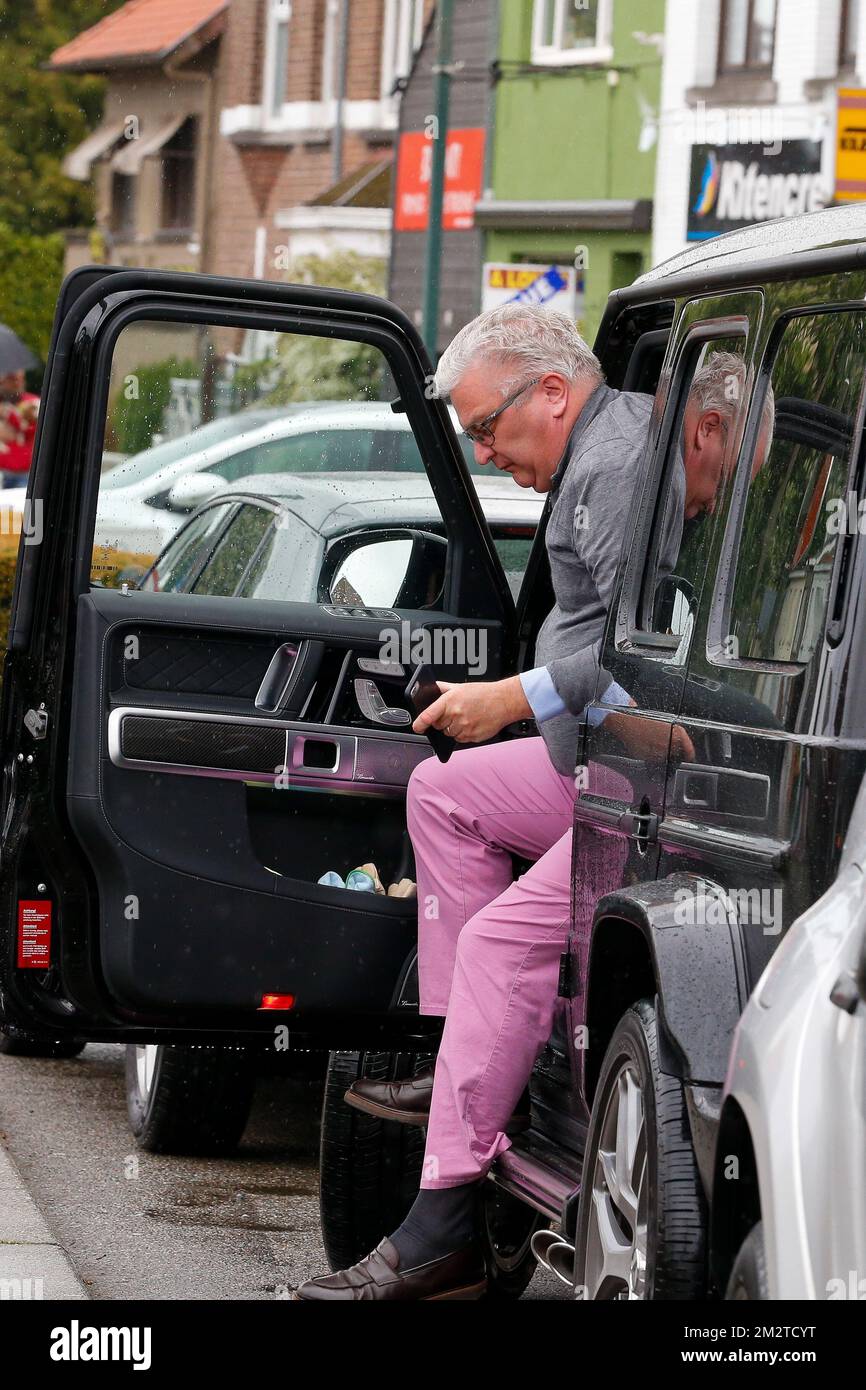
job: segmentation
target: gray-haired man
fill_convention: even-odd
[[[459,333],[443,356],[436,377],[439,394],[451,397],[480,462],[510,473],[518,485],[553,494],[545,538],[556,602],[537,636],[535,669],[496,682],[439,685],[444,693],[412,726],[442,728],[461,743],[480,744],[517,719],[535,717],[542,735],[469,749],[444,764],[428,758],[415,770],[408,788],[407,818],[416,858],[418,887],[420,1012],[447,1017],[434,1072],[406,1083],[357,1082],[346,1096],[350,1103],[377,1115],[428,1127],[421,1193],[403,1224],[357,1266],[301,1285],[295,1297],[306,1300],[474,1298],[485,1290],[482,1255],[474,1242],[474,1202],[477,1186],[521,1119],[513,1115],[538,1054],[550,1037],[559,963],[569,918],[574,772],[580,716],[597,691],[600,641],[650,425],[652,398],[609,388],[598,362],[567,317],[513,303],[482,315]],[[662,569],[674,567],[684,520],[712,507],[721,475],[729,412],[710,403],[688,418],[682,464],[675,469],[661,550]],[[615,734],[630,748],[639,724],[640,757],[666,756],[668,731],[659,721],[637,721],[612,710],[606,717]],[[605,704],[630,704],[628,693],[611,684],[603,691]],[[512,852],[535,862],[517,881],[512,878]],[[674,729],[679,756],[694,756],[683,729]]]

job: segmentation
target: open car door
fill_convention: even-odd
[[[421,1031],[410,980],[419,905],[412,899],[319,884],[321,876],[375,861],[384,885],[415,876],[405,821],[405,784],[430,745],[412,732],[404,690],[416,661],[428,659],[443,677],[495,679],[515,667],[515,608],[476,490],[443,404],[430,396],[431,367],[415,328],[397,308],[380,298],[317,288],[91,266],[67,279],[59,301],[21,544],[2,689],[3,808],[0,889],[0,1023],[32,1034],[126,1041],[194,1042],[269,1033],[286,1023],[295,1039],[361,1047]]]

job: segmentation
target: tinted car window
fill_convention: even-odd
[[[726,655],[739,660],[809,663],[823,632],[836,538],[830,523],[844,494],[855,419],[866,370],[866,321],[859,313],[796,317],[786,325],[771,368],[774,399],[773,430],[764,454],[753,465],[737,554]]]
[[[273,543],[273,525],[276,515],[270,510],[251,503],[241,507],[227,529],[220,537],[211,555],[192,584],[191,592],[200,595],[231,597],[239,590],[253,561],[260,558],[257,553],[267,534],[271,531],[270,544]]]
[[[165,592],[186,592],[213,545],[223,524],[231,513],[235,504],[231,503],[207,508],[194,517],[178,533],[143,580],[140,588]]]

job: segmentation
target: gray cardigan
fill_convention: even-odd
[[[545,536],[555,601],[538,634],[534,663],[546,666],[568,711],[541,722],[539,729],[555,767],[562,773],[573,773],[578,750],[579,717],[597,692],[601,641],[635,491],[647,448],[653,397],[646,395],[619,391],[601,383],[589,397],[574,426],[551,482],[552,503]],[[675,564],[682,536],[685,475],[680,457],[673,474],[660,555],[660,573],[670,572]]]

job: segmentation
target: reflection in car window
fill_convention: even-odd
[[[269,509],[250,504],[243,506],[219,540],[212,554],[192,585],[191,592],[200,595],[231,597],[238,590],[254,557],[267,532],[271,531],[271,545],[273,541],[273,523],[276,515]]]
[[[162,554],[157,563],[142,580],[140,587],[146,590],[158,590],[162,592],[185,592],[201,565],[223,524],[234,507],[233,503],[209,507],[202,511],[183,528]]]
[[[787,324],[772,366],[772,384],[775,395],[774,426],[766,447],[755,457],[738,547],[731,609],[729,655],[738,659],[808,663],[821,639],[826,613],[836,536],[830,524],[836,502],[844,496],[854,426],[866,368],[866,318],[856,313],[798,316]]]
[[[709,538],[713,523],[727,508],[736,456],[737,429],[747,397],[743,337],[729,335],[698,344],[692,350],[675,428],[665,467],[664,482],[656,514],[661,520],[656,524],[645,583],[644,630],[670,639],[668,659],[678,666],[685,662],[694,622],[695,609],[707,560]],[[662,556],[662,536],[678,537],[667,556]]]

